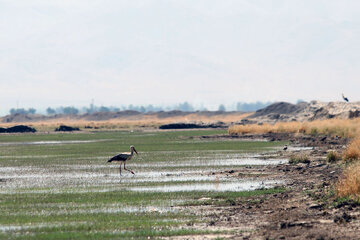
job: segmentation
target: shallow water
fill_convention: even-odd
[[[178,212],[179,210],[178,208],[166,206],[150,206],[152,205],[144,206],[130,206],[119,204],[112,204],[108,206],[78,205],[68,206],[70,205],[61,206],[56,204],[56,209],[46,208],[40,205],[36,210],[33,209],[29,211],[23,210],[21,212],[13,213],[6,213],[9,215],[39,215],[43,216],[56,215],[63,215],[86,214],[109,213],[152,213],[156,212],[161,213]],[[6,230],[14,230],[10,228]]]
[[[147,166],[141,165],[141,170],[136,168],[137,164],[129,164],[131,169],[135,171],[135,176],[122,168],[122,176],[119,175],[119,166],[102,164],[98,165],[57,165],[50,168],[30,167],[0,167],[0,177],[2,180],[0,187],[2,193],[9,193],[18,188],[47,188],[82,187],[87,188],[93,186],[103,186],[107,188],[117,184],[157,183],[178,182],[198,182],[215,181],[215,175],[209,175],[209,169],[215,170],[220,170],[220,168],[214,169],[212,167],[244,165],[256,165],[279,164],[286,162],[285,160],[279,160],[243,159],[226,159],[227,164],[221,164],[223,161],[207,161],[199,160],[198,165],[191,161],[175,164],[170,163],[169,166],[181,166],[185,168],[184,170],[180,169],[172,169],[165,165],[166,169],[162,168],[163,165],[151,164]],[[219,180],[224,181],[230,179],[225,176]],[[230,184],[228,187],[232,186],[237,189],[235,185]],[[192,168],[185,170],[187,166]]]
[[[287,163],[289,161],[286,159],[270,159],[266,160],[257,158],[238,158],[234,159],[203,159],[184,161],[169,161],[165,163],[170,167],[194,167],[225,166],[232,166],[255,165],[274,165]],[[145,163],[137,164],[139,163],[135,163],[130,165],[135,167],[139,166],[144,167],[157,167],[164,166],[164,163]]]
[[[220,170],[223,167],[235,167],[241,165],[273,165],[286,163],[287,159],[260,159],[261,155],[257,154],[250,155],[248,154],[216,154],[211,157],[208,156],[200,157],[183,158],[178,161],[156,162],[132,161],[127,166],[137,174],[133,175],[127,171],[122,170],[122,176],[119,176],[119,164],[63,164],[50,165],[46,168],[36,167],[0,167],[0,177],[2,181],[0,183],[0,193],[17,193],[16,189],[26,189],[33,188],[37,189],[51,188],[47,190],[27,190],[24,192],[39,193],[44,193],[49,192],[53,193],[64,192],[64,188],[70,188],[77,187],[80,192],[107,191],[112,191],[114,184],[132,184],[135,186],[139,183],[158,183],[162,185],[165,183],[184,182],[192,182],[195,184],[180,186],[167,187],[162,186],[150,188],[131,188],[129,190],[138,191],[142,189],[145,191],[178,191],[181,189],[189,189],[183,191],[193,191],[197,190],[208,191],[218,191],[214,185],[205,182],[216,181],[215,176],[209,174],[209,170],[214,171]],[[221,177],[218,184],[223,191],[237,191],[250,190],[263,187],[269,187],[266,181],[263,186],[257,182],[229,182],[229,178]],[[103,186],[103,189],[88,189],[92,186],[96,187]],[[224,159],[219,157],[227,157]],[[180,167],[180,169],[173,168]]]
[[[176,192],[199,191],[217,191],[221,192],[232,191],[248,191],[255,190],[261,188],[270,188],[282,183],[282,182],[278,180],[274,180],[256,181],[257,180],[249,181],[239,181],[221,182],[215,180],[214,183],[197,183],[193,184],[171,185],[162,186],[142,187],[134,187],[129,190],[136,191],[142,191],[165,192]]]
[[[80,192],[104,192],[116,190],[122,191],[128,186],[135,186],[125,189],[135,191],[236,191],[253,190],[257,188],[265,188],[273,186],[271,181],[260,182],[251,180],[234,182],[232,178],[224,176],[217,178],[209,173],[242,166],[250,166],[273,165],[288,163],[288,159],[272,158],[262,153],[243,153],[219,150],[221,151],[199,151],[199,154],[184,152],[179,155],[179,151],[167,152],[143,152],[140,158],[136,158],[128,163],[127,167],[135,172],[135,176],[122,168],[122,176],[119,176],[119,163],[106,163],[105,157],[92,156],[87,158],[75,156],[66,156],[67,162],[74,162],[74,164],[58,164],[62,161],[47,164],[45,168],[40,165],[34,166],[0,167],[0,193],[52,193],[71,192],[75,189]],[[48,141],[28,142],[25,144],[39,144],[86,143],[107,140],[70,141]],[[148,187],[136,186],[142,183],[158,184],[158,186]],[[145,161],[154,156],[158,161]],[[191,184],[178,185],[180,182],[191,182]],[[89,163],[90,159],[101,164]],[[214,184],[208,182],[216,182]]]
[[[88,143],[92,143],[96,142],[109,141],[113,139],[99,139],[97,140],[72,140],[54,141],[38,141],[20,142],[6,142],[0,143],[0,146],[8,146],[25,145],[50,145],[65,144],[69,144]]]

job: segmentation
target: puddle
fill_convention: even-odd
[[[313,147],[298,147],[288,146],[288,150],[291,151],[301,151],[312,150],[315,148]]]
[[[278,180],[266,180],[264,181],[252,181],[230,182],[218,182],[201,184],[199,183],[192,184],[172,185],[161,186],[143,187],[137,187],[129,188],[129,190],[134,191],[140,191],[163,192],[177,192],[200,191],[217,191],[221,192],[230,191],[249,191],[264,188],[270,188],[282,183],[282,181]]]
[[[54,224],[56,223],[51,224],[47,223],[34,224],[28,225],[20,225],[22,226],[16,225],[0,225],[0,232],[7,232],[23,230],[32,229],[43,228],[52,227],[71,226],[75,226],[81,224],[85,224],[85,222],[68,222],[65,224],[60,223]]]
[[[70,144],[87,143],[91,143],[98,142],[109,141],[113,139],[99,139],[97,140],[73,140],[55,141],[40,141],[22,142],[8,142],[0,143],[0,146],[4,146],[29,145],[49,145],[66,144]]]
[[[295,151],[295,152],[297,151],[301,151],[312,150],[315,148],[313,147],[308,147],[292,146],[288,146],[288,147],[287,151],[291,151],[289,152]],[[283,151],[283,146],[281,147],[276,147],[276,150],[280,150]]]
[[[24,229],[24,227],[22,226],[13,226],[15,225],[4,226],[0,225],[0,231],[4,232],[9,231],[14,231]]]

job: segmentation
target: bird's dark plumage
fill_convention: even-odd
[[[120,153],[120,154],[117,155],[108,160],[108,162],[117,161],[126,161],[128,159],[128,155]]]
[[[343,99],[347,102],[349,102],[349,99],[348,98],[343,95],[345,94],[342,94]]]

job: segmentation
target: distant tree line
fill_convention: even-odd
[[[197,108],[187,102],[183,102],[176,105],[170,106],[155,106],[150,104],[144,106],[140,105],[135,105],[131,104],[127,106],[116,107],[112,106],[96,106],[92,104],[88,107],[77,108],[73,106],[63,106],[55,108],[48,107],[46,110],[47,115],[63,114],[68,115],[75,115],[81,113],[90,113],[88,114],[99,112],[116,112],[128,110],[131,110],[145,113],[146,112],[151,112],[166,111],[177,110],[187,112],[192,112],[197,110],[206,111],[208,110],[203,107]],[[271,102],[256,102],[252,103],[238,102],[234,108],[234,104],[230,109],[238,111],[248,112],[257,110],[265,107],[271,104]],[[37,109],[31,108],[27,109],[21,108],[13,108],[10,110],[10,114],[35,114]],[[227,110],[224,104],[220,104],[217,109],[219,111],[225,111]]]
[[[184,111],[188,112],[195,111],[195,109],[192,105],[187,102],[185,102],[174,106],[168,107],[154,106],[150,104],[145,106],[139,106],[131,104],[127,106],[118,107],[110,106],[111,107],[103,106],[94,106],[96,105],[92,104],[91,103],[89,107],[77,108],[71,106],[54,108],[48,107],[45,112],[49,115],[60,114],[64,114],[68,115],[81,113],[85,113],[108,112],[116,112],[128,110],[136,111],[145,113],[146,112],[151,112],[166,111],[175,110]]]
[[[266,107],[272,104],[274,102],[261,102],[257,101],[259,102],[251,103],[238,102],[236,106],[236,110],[239,111],[250,112],[258,110]]]
[[[10,114],[34,114],[36,113],[36,109],[32,108],[27,109],[21,108],[13,108],[11,109],[10,110]]]

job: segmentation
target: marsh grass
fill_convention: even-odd
[[[264,124],[260,125],[256,124],[244,125],[234,125],[229,127],[228,132],[230,134],[236,134],[257,133],[257,134],[274,132],[279,133],[301,133],[311,135],[325,135],[352,138],[360,135],[360,118],[356,118],[354,119],[338,119],[318,120],[310,122],[280,122],[273,124]]]
[[[340,154],[335,151],[329,151],[327,154],[326,159],[328,163],[333,163],[338,161],[341,160],[342,156],[341,158],[341,154]]]
[[[230,204],[238,198],[246,197],[250,194],[266,194],[268,190],[249,192],[222,192],[202,191],[180,192],[139,192],[126,190],[127,187],[150,186],[160,186],[168,184],[195,183],[206,183],[207,181],[193,181],[165,182],[155,181],[147,183],[133,181],[131,175],[125,174],[123,182],[118,176],[118,165],[110,165],[105,162],[111,156],[122,151],[128,151],[130,145],[135,145],[139,153],[127,166],[138,172],[173,172],[194,170],[193,166],[183,167],[181,164],[194,159],[209,161],[221,155],[226,160],[245,153],[265,151],[277,146],[282,146],[284,142],[249,142],[213,140],[199,141],[194,136],[225,134],[225,130],[201,130],[197,131],[152,132],[120,131],[74,133],[64,133],[10,134],[0,135],[0,170],[5,180],[2,184],[0,195],[0,238],[11,239],[141,239],[149,237],[157,238],[165,236],[204,234],[209,232],[182,227],[203,221],[201,216],[185,211],[173,211],[171,206],[178,207],[184,202],[190,202],[203,197],[211,198],[222,204]],[[70,140],[100,140],[92,142],[53,144],[25,144],[30,142],[47,141],[68,141]],[[219,171],[221,167],[214,169],[208,166],[200,166],[196,171]],[[171,162],[181,163],[180,167],[171,167]],[[121,211],[127,207],[131,208],[133,212]],[[2,231],[3,226],[9,226],[10,230]],[[20,228],[10,229],[13,225]],[[141,167],[145,163],[149,165]]]
[[[291,164],[304,163],[308,164],[310,163],[310,159],[309,156],[303,153],[299,154],[293,154],[290,156],[289,163]]]

